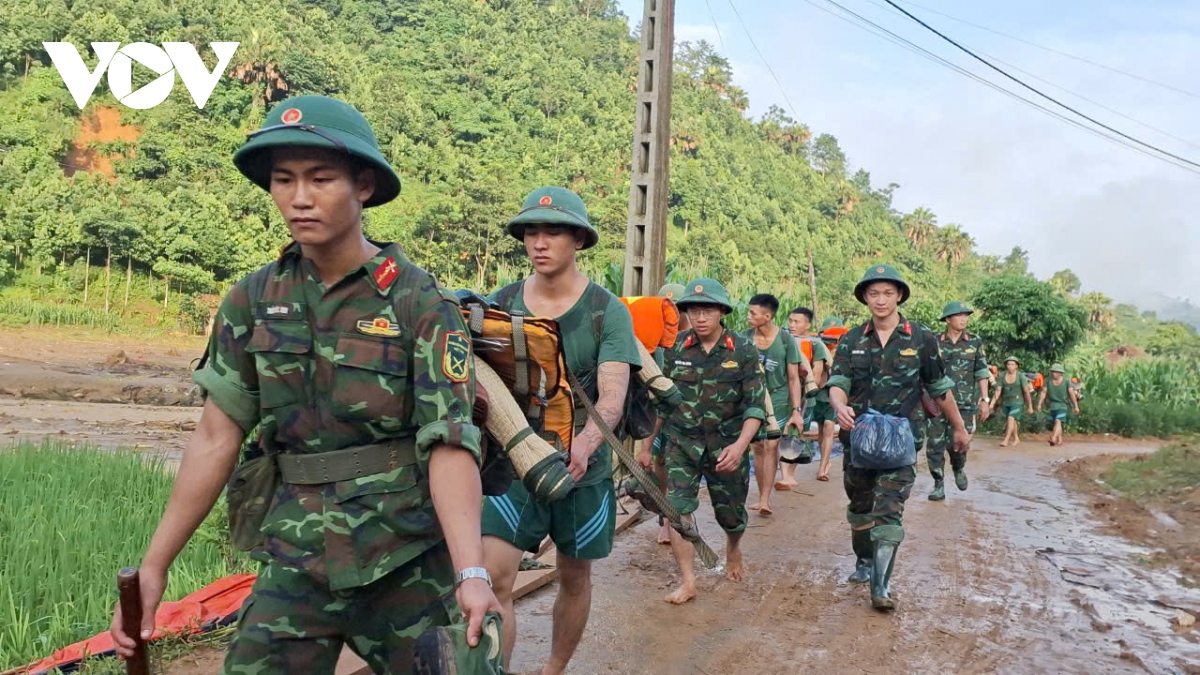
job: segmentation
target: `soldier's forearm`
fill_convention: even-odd
[[[735,444],[741,447],[748,447],[758,432],[763,422],[756,418],[748,418],[744,420],[741,432]]]
[[[481,517],[482,493],[478,467],[469,450],[442,444],[433,449],[428,467],[431,498],[456,571],[471,567],[482,566],[483,556],[481,537]]]
[[[595,405],[596,411],[610,430],[615,429],[623,414],[630,376],[628,364],[612,362],[607,362],[600,365],[598,373],[599,395]],[[590,417],[584,428],[576,438],[576,442],[582,442],[590,455],[603,443],[603,433]]]
[[[987,380],[980,380],[979,383],[982,400],[989,400],[989,385]]]
[[[210,399],[205,405],[198,424],[185,449],[166,509],[148,547],[142,563],[145,568],[166,571],[211,510],[227,483],[235,467],[244,435],[239,425],[227,415]]]

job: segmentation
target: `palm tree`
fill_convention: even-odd
[[[1115,316],[1112,310],[1113,300],[1101,292],[1089,292],[1080,297],[1079,302],[1088,313],[1089,324],[1095,326],[1112,326],[1115,322]]]
[[[263,87],[263,103],[267,108],[272,103],[285,97],[290,88],[273,57],[274,49],[265,33],[253,28],[250,41],[246,51],[246,58],[231,71],[231,76],[247,84],[259,85]]]
[[[935,256],[940,260],[946,263],[951,270],[964,261],[969,255],[974,246],[974,240],[956,224],[951,224],[937,230],[934,236]]]
[[[905,235],[917,249],[922,249],[936,232],[936,217],[927,207],[919,207],[902,220],[905,230]]]

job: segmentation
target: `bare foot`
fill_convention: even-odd
[[[665,596],[664,601],[671,604],[682,605],[696,597],[697,594],[694,585],[685,584],[680,586],[677,590]]]
[[[769,505],[763,505],[755,509],[759,511],[760,515],[766,516],[774,514],[772,510]]]
[[[744,581],[744,573],[742,555],[740,549],[736,550],[732,550],[727,553],[726,574],[727,578],[732,581],[739,582]]]
[[[657,543],[667,545],[671,544],[671,536],[670,538],[671,526],[668,524],[664,524],[660,530],[657,539]]]
[[[773,488],[777,491],[791,491],[793,487],[796,487],[797,483],[788,482],[784,481],[776,481]]]
[[[754,511],[758,511],[760,510],[760,506],[756,505],[754,506],[749,506],[748,505],[747,510]]]
[[[1018,446],[1021,442],[1020,440],[1014,440],[1011,445],[1013,447],[1014,447]]]
[[[830,480],[827,474],[821,474],[816,477],[816,480],[826,482]]]
[[[1007,445],[1009,445],[1007,441],[1000,443],[999,447],[1004,448],[1009,446]]]

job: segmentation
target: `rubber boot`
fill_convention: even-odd
[[[878,610],[887,611],[895,609],[896,603],[890,596],[890,578],[892,573],[897,544],[893,542],[883,541],[875,541],[874,546],[874,563],[871,578],[871,597],[872,607]]]
[[[940,501],[945,499],[944,481],[940,479],[936,479],[933,491],[929,495],[928,499],[934,501]]]
[[[954,469],[955,481],[956,487],[961,491],[967,490],[968,486],[968,479],[963,468]]]
[[[870,535],[870,530],[853,530],[852,535],[852,543],[856,558],[855,572],[846,579],[850,583],[869,583],[871,578],[873,563],[873,550]]]

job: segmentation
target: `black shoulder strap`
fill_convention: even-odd
[[[605,315],[608,308],[610,294],[607,290],[591,281],[586,292],[591,292],[591,296],[589,307],[591,313],[593,329],[597,345],[598,347],[602,341]]]

